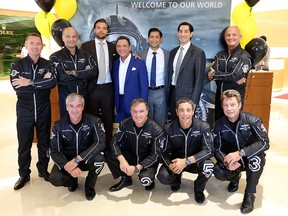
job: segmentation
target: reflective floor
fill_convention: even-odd
[[[15,106],[16,98],[8,80],[0,80],[0,105],[1,109],[0,116],[0,207],[0,215],[15,216],[43,216],[104,215],[108,216],[119,215],[132,216],[151,215],[197,215],[230,216],[242,215],[239,210],[243,197],[243,193],[245,186],[245,174],[242,175],[238,192],[232,193],[227,192],[227,182],[220,182],[213,177],[208,181],[205,192],[206,200],[201,206],[194,201],[193,184],[196,175],[184,173],[181,188],[178,192],[172,194],[170,187],[162,185],[156,180],[156,188],[151,192],[147,192],[140,184],[137,178],[133,177],[133,185],[118,192],[109,192],[109,188],[119,180],[114,180],[106,166],[100,175],[95,188],[97,195],[93,201],[86,201],[84,194],[84,175],[79,181],[79,187],[74,193],[68,192],[67,188],[56,188],[49,183],[38,177],[36,168],[37,154],[35,144],[32,149],[33,160],[31,166],[31,181],[18,191],[14,191],[13,187],[15,182],[18,178],[16,126]],[[258,186],[257,191],[254,211],[248,215],[258,216],[287,215],[288,208],[286,196],[288,192],[288,143],[286,135],[288,131],[288,100],[272,98],[269,134],[271,147],[267,154],[267,162]],[[285,92],[274,92],[273,96],[278,95]],[[49,168],[53,167],[51,162]]]

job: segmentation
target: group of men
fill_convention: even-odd
[[[195,108],[199,102],[204,82],[206,58],[204,51],[190,43],[194,29],[190,23],[184,22],[178,25],[178,38],[181,44],[170,52],[160,47],[162,40],[162,32],[157,28],[151,28],[148,33],[149,48],[135,55],[131,53],[130,39],[122,35],[117,39],[115,45],[106,40],[110,28],[104,19],[98,19],[94,25],[95,39],[82,44],[80,48],[76,46],[78,39],[78,32],[72,27],[64,28],[62,37],[65,46],[60,50],[52,54],[49,61],[39,57],[43,46],[41,37],[36,34],[28,34],[25,44],[28,51],[28,56],[12,63],[10,79],[18,98],[17,105],[18,161],[20,177],[14,187],[15,191],[22,188],[30,179],[31,150],[35,125],[37,134],[39,159],[37,163],[38,175],[56,186],[66,186],[71,193],[78,188],[78,179],[84,171],[88,171],[85,183],[85,195],[88,200],[93,200],[96,194],[94,187],[97,179],[106,161],[114,178],[122,177],[120,182],[110,188],[110,191],[118,191],[132,184],[132,175],[137,174],[141,183],[150,192],[155,186],[155,177],[161,182],[171,186],[171,190],[175,192],[180,189],[183,171],[199,174],[194,183],[195,201],[202,204],[205,200],[204,192],[206,183],[212,175],[221,180],[229,180],[228,191],[233,192],[237,190],[242,170],[247,172],[247,184],[241,210],[242,214],[253,211],[256,188],[265,163],[265,152],[269,147],[268,136],[259,118],[241,111],[246,78],[251,65],[251,58],[240,46],[241,33],[236,26],[226,28],[225,39],[229,48],[216,55],[214,65],[208,75],[210,79],[215,79],[219,90],[220,109],[225,113],[216,123],[212,133],[207,123],[193,117]],[[51,120],[49,94],[58,81],[60,119],[53,127],[50,141],[49,136]],[[116,133],[112,137],[114,106],[119,127]],[[55,163],[50,174],[47,170],[50,155]],[[172,122],[167,124],[167,106],[170,110]],[[211,159],[214,155],[217,160],[215,166]],[[158,172],[159,163],[162,164]]]

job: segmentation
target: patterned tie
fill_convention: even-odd
[[[156,85],[156,56],[157,52],[153,52],[153,55],[151,67],[151,74],[150,83],[150,87],[154,88]]]
[[[181,65],[182,61],[183,53],[184,48],[182,47],[180,47],[180,52],[176,63],[175,72],[175,83],[176,85],[177,81]]]
[[[100,44],[100,49],[99,64],[99,79],[102,84],[105,83],[106,79],[106,68],[105,55],[103,46],[103,42],[98,43]]]

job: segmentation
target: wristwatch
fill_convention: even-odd
[[[73,74],[72,70],[69,70],[68,73],[68,75],[72,75]]]
[[[77,165],[78,164],[80,163],[80,160],[76,157],[75,156],[74,161]]]
[[[34,86],[34,81],[32,80],[31,79],[28,83],[29,86]]]
[[[134,166],[134,169],[135,167],[134,173],[138,175],[140,172],[140,170],[136,167],[138,166]]]
[[[246,156],[246,154],[242,148],[239,152],[239,154],[241,158],[245,156]]]
[[[185,163],[187,166],[191,164],[192,164],[190,160],[189,161],[188,156],[185,161]]]

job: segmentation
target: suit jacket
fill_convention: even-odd
[[[91,54],[93,59],[94,59],[97,64],[98,68],[98,70],[99,71],[98,61],[96,49],[95,40],[91,40],[91,41],[84,42],[80,47],[80,49],[84,50],[90,54]],[[112,77],[112,66],[116,56],[117,56],[116,48],[115,44],[106,41],[108,46],[109,60],[109,64],[111,79]],[[97,77],[94,79],[89,81],[88,84],[88,92],[90,92],[94,90],[95,89],[98,78],[99,72],[98,73],[97,71]]]
[[[164,54],[164,83],[166,95],[168,92],[168,88],[169,84],[168,82],[169,78],[168,73],[168,67],[170,51],[169,51],[165,49],[161,48],[163,50]],[[146,49],[144,50],[138,54],[142,59],[146,62],[148,51],[150,49]]]
[[[147,72],[146,65],[144,60],[135,58],[136,57],[131,56],[131,59],[128,66],[125,82],[124,87],[124,100],[125,106],[128,110],[125,111],[129,112],[130,104],[134,98],[142,98],[147,101],[148,97],[148,77]],[[117,58],[114,62],[113,67],[113,71],[112,75],[113,79],[115,96],[115,105],[117,113],[118,113],[119,109],[119,72],[120,58]]]
[[[177,82],[175,88],[176,101],[183,97],[187,97],[191,99],[195,104],[199,103],[200,98],[204,84],[206,58],[205,54],[203,50],[191,44],[184,57],[181,65],[179,73]],[[167,99],[169,95],[170,86],[172,81],[172,76],[174,72],[173,67],[173,62],[176,54],[180,46],[174,48],[170,53],[168,69],[169,71],[169,79],[168,92]]]

